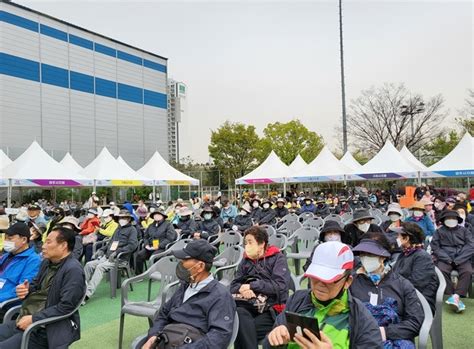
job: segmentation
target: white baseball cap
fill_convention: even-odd
[[[114,211],[110,209],[105,209],[103,212],[102,217],[107,217],[114,214]]]
[[[311,263],[304,275],[307,277],[316,279],[326,283],[331,283],[340,279],[347,270],[352,270],[354,265],[354,256],[349,246],[337,241],[329,241],[319,245],[314,252]]]

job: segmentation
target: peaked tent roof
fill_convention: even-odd
[[[373,158],[359,169],[354,172],[365,179],[386,179],[390,178],[394,179],[399,178],[417,178],[418,174],[418,170],[407,160],[401,155],[399,151],[395,148],[391,142],[387,140],[383,147]]]
[[[296,174],[303,169],[308,165],[305,161],[301,156],[299,153],[296,157],[288,167],[293,174]]]
[[[3,180],[2,181],[3,175],[3,170],[4,168],[12,163],[12,161],[0,148],[0,186],[4,186],[7,185],[7,181]]]
[[[155,184],[162,185],[199,185],[199,180],[193,178],[177,170],[173,167],[156,151],[153,155],[143,167],[138,170],[138,174],[139,173],[155,181]]]
[[[83,169],[75,160],[71,155],[69,152],[68,152],[60,162],[63,165],[67,168],[76,173],[80,173]]]
[[[286,177],[287,178],[291,176],[291,172],[286,164],[283,163],[275,153],[273,150],[272,150],[268,157],[255,169],[241,178],[236,179],[236,184],[259,184],[280,183],[284,182]]]
[[[310,182],[317,181],[343,181],[345,175],[352,173],[352,170],[348,167],[340,162],[332,153],[326,145],[320,152],[316,158],[295,176],[298,181]]]
[[[474,139],[467,132],[456,147],[442,159],[433,165],[428,169],[432,175],[452,176],[474,176]]]
[[[127,165],[125,165],[113,157],[106,147],[104,147],[97,157],[87,166],[84,169],[81,173],[88,178],[96,180],[105,181],[149,181],[150,179],[136,172]],[[125,185],[128,184],[134,185],[139,183],[121,183]]]
[[[22,180],[27,180],[31,182],[35,185],[50,186],[68,186],[81,185],[74,180],[85,180],[85,177],[67,168],[53,159],[50,155],[46,153],[35,140],[18,158],[9,165],[3,169],[3,176],[5,179]]]
[[[349,168],[353,170],[357,170],[361,168],[362,166],[352,155],[348,150],[344,155],[339,161],[344,165]]]
[[[424,164],[415,157],[405,145],[401,150],[400,153],[403,157],[417,169],[420,170],[426,170],[427,168]]]

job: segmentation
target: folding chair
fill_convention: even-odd
[[[341,225],[341,226],[343,225],[343,221],[340,215],[335,214],[331,214],[327,216],[323,219],[325,221],[323,222],[331,221],[335,221]]]
[[[296,231],[288,240],[291,247],[292,245],[292,252],[287,254],[287,259],[294,259],[295,265],[295,271],[297,275],[299,275],[300,267],[300,260],[309,258],[313,249],[314,245],[318,242],[319,234],[321,233],[317,229],[309,227],[302,227]]]
[[[303,224],[303,227],[308,227],[320,230],[323,226],[325,221],[320,217],[315,217],[307,219]]]
[[[288,245],[288,239],[285,234],[277,233],[276,234],[269,237],[269,242],[268,240],[269,245],[273,245],[280,249],[281,252],[284,253]]]
[[[428,302],[425,298],[422,293],[415,289],[417,295],[422,305],[423,310],[424,314],[424,318],[418,337],[418,349],[427,349],[428,340],[430,333],[431,328],[433,321],[433,317],[431,309]]]
[[[228,247],[220,254],[214,259],[213,265],[217,267],[213,274],[218,281],[227,287],[229,286],[234,278],[236,272],[239,264],[242,261],[244,250],[241,246],[236,245]]]
[[[302,224],[298,221],[288,221],[284,223],[279,227],[277,228],[276,232],[279,233],[286,234],[284,235],[289,236],[291,235],[298,229],[302,227]]]
[[[436,305],[435,314],[432,325],[430,333],[432,348],[435,349],[443,349],[442,319],[443,306],[444,302],[443,299],[444,293],[446,286],[446,281],[441,271],[435,266],[435,271],[437,276],[439,280],[439,286],[436,293]]]
[[[299,220],[302,224],[303,223],[310,218],[312,218],[316,216],[311,212],[304,212],[299,215]]]

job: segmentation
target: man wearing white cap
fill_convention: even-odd
[[[290,297],[286,305],[286,311],[297,313],[308,316],[315,317],[319,322],[321,339],[319,339],[307,329],[303,329],[303,334],[307,337],[297,334],[291,339],[286,323],[285,313],[281,313],[276,320],[275,328],[270,332],[264,344],[264,349],[273,346],[286,345],[287,348],[323,348],[327,349],[334,348],[384,348],[378,325],[375,320],[360,301],[352,297],[348,289],[352,282],[351,271],[354,265],[354,258],[350,247],[338,241],[330,241],[317,246],[312,261],[305,274],[310,280],[311,290],[300,290]]]

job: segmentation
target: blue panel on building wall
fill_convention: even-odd
[[[118,53],[118,58],[123,60],[128,61],[135,64],[142,65],[143,60],[139,57],[119,50]]]
[[[165,94],[152,91],[148,90],[144,90],[144,104],[151,106],[163,108],[167,108],[167,97]]]
[[[41,34],[55,38],[59,40],[67,42],[68,40],[68,34],[65,32],[49,26],[42,24],[40,24],[40,32]]]
[[[39,82],[39,63],[37,62],[0,52],[0,74],[2,74],[24,79],[31,80]]]
[[[71,89],[84,92],[90,93],[94,93],[94,80],[93,76],[88,75],[72,71],[70,71],[71,85]]]
[[[68,70],[42,63],[41,66],[41,82],[48,84],[66,88],[69,88],[69,79]]]
[[[118,83],[118,97],[119,99],[137,103],[143,103],[143,90],[140,88],[124,84]]]
[[[144,66],[151,69],[166,73],[167,69],[168,68],[164,65],[151,61],[145,59],[144,62]]]
[[[117,54],[117,51],[114,49],[107,46],[101,44],[95,43],[95,51],[101,53],[115,58]]]
[[[99,95],[107,97],[116,98],[117,96],[117,89],[116,91],[117,86],[116,82],[96,77],[95,80],[95,90],[97,95]]]
[[[24,28],[33,31],[38,32],[38,23],[34,21],[13,14],[5,11],[0,11],[0,21],[4,22]]]
[[[72,44],[88,49],[93,50],[93,42],[89,40],[83,38],[70,34],[69,35],[69,42]]]

